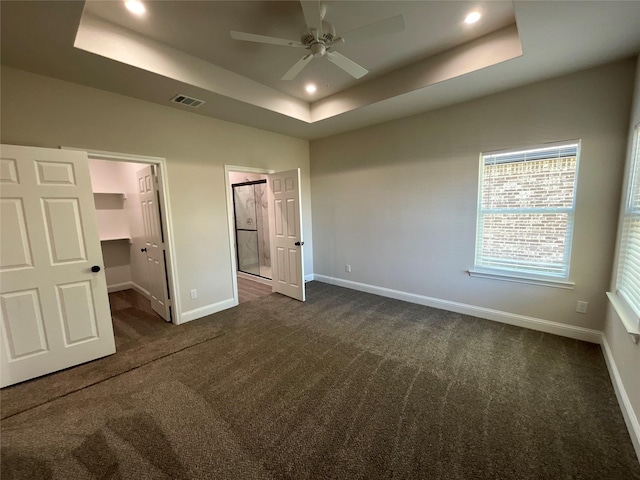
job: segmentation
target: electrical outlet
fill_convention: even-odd
[[[351,266],[350,264],[346,264],[345,266],[345,270],[347,273],[351,273]]]
[[[191,299],[197,299],[198,297],[198,293],[196,289],[192,289],[190,292]]]
[[[588,306],[588,302],[582,301],[578,301],[577,303],[576,312],[584,314],[588,313],[587,312]]]

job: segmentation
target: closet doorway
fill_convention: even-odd
[[[165,181],[163,176],[165,161],[161,158],[79,149],[87,151],[105,274],[111,307],[114,330],[132,333],[131,341],[143,340],[141,332],[151,332],[167,323],[179,323],[177,305],[174,289],[171,248],[172,240]],[[123,318],[136,324],[120,325]]]

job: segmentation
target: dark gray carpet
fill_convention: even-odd
[[[0,418],[4,418],[34,407],[139,367],[157,359],[219,336],[223,334],[220,323],[215,321],[190,322],[177,328],[154,313],[148,300],[132,290],[128,290],[109,294],[117,353],[79,366],[7,388],[0,391]]]
[[[304,305],[276,293],[195,322],[166,330],[171,337],[190,327],[200,343],[25,411],[7,415],[2,424],[2,478],[131,478],[302,479],[306,478],[535,479],[640,479],[640,468],[619,410],[599,346],[313,282],[308,285],[308,300]],[[29,382],[28,395],[48,389],[47,377]],[[3,410],[6,392],[21,389],[21,385],[2,390]],[[81,367],[64,372],[66,382]]]

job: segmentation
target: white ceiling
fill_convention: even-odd
[[[359,82],[325,59],[312,61],[294,81],[284,81],[280,78],[308,51],[301,49],[239,41],[231,38],[230,30],[259,34],[298,41],[305,24],[302,8],[299,1],[170,1],[148,2],[145,16],[131,15],[122,2],[91,0],[86,3],[85,12],[96,16],[216,65],[303,100],[313,102],[354,85]],[[405,20],[405,30],[399,33],[381,36],[366,42],[356,42],[340,45],[335,49],[368,69],[367,80],[417,61],[515,23],[512,3],[504,1],[483,2],[471,1],[430,2],[406,1],[322,1],[326,8],[325,20],[331,23],[339,34],[401,14]],[[465,14],[475,10],[483,10],[484,20],[471,26],[464,23]],[[306,93],[304,86],[308,83],[315,83],[319,90],[312,96]]]
[[[327,18],[339,33],[401,13],[407,25],[406,31],[362,44],[344,44],[339,51],[372,71],[357,82],[323,59],[313,61],[297,80],[288,83],[279,79],[300,56],[299,49],[234,41],[229,36],[229,29],[295,39],[305,23],[299,2],[215,2],[166,1],[147,2],[148,15],[141,19],[130,16],[120,1],[90,2],[83,17],[83,1],[2,1],[0,5],[2,64],[122,94],[200,114],[304,138],[317,138],[436,108],[637,54],[640,50],[640,1],[547,1],[515,2],[365,1],[327,2]],[[178,92],[206,100],[206,104],[195,111],[169,102]],[[484,17],[474,28],[464,28],[461,20],[472,5],[483,10]],[[300,91],[303,84],[311,79],[320,79],[321,90],[312,100]],[[517,28],[511,27],[515,16]]]

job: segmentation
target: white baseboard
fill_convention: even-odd
[[[151,298],[150,296],[150,292],[142,287],[136,283],[135,282],[131,282],[132,288],[142,295],[149,299]]]
[[[605,359],[619,404],[633,444],[638,459],[640,462],[640,423],[627,394],[616,364],[612,352],[606,338],[603,332],[601,339],[601,344],[604,354]]]
[[[272,284],[272,280],[267,278],[262,277],[255,275],[247,274],[243,272],[238,271],[237,274],[238,277],[241,278],[271,286]]]
[[[243,272],[237,272],[237,276],[240,278],[243,278],[261,283],[268,285],[272,285],[272,280],[261,277],[254,275],[247,274]],[[305,282],[314,281],[314,274],[309,274],[304,277]]]
[[[125,282],[116,284],[108,285],[107,284],[107,289],[108,293],[112,293],[125,290],[132,289],[132,282]]]
[[[315,274],[314,279],[318,281],[395,299],[481,318],[544,332],[593,343],[601,343],[601,331],[579,327],[527,316],[446,300],[365,284],[319,274]]]
[[[180,318],[179,324],[185,323],[205,316],[213,314],[218,312],[235,306],[236,304],[234,298],[230,298],[225,300],[212,304],[201,307],[181,313]]]
[[[131,289],[136,290],[140,294],[146,297],[146,298],[150,298],[150,295],[148,291],[140,286],[134,282],[130,281],[131,282],[125,282],[117,284],[109,285],[107,287],[108,293],[111,293]]]

